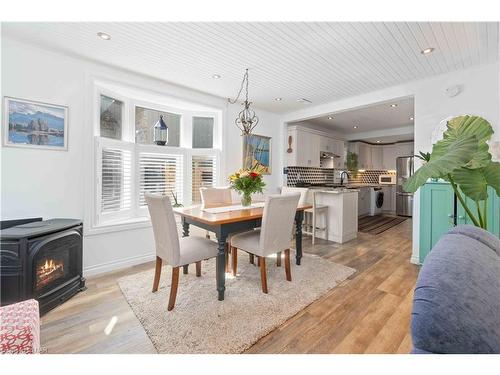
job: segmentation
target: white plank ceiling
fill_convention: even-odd
[[[359,139],[374,143],[378,140],[391,143],[397,141],[414,139],[412,134],[403,134],[380,137],[371,137],[367,138],[362,135],[367,132],[384,130],[390,132],[392,129],[405,127],[412,128],[414,124],[414,101],[413,97],[409,97],[371,105],[341,112],[333,113],[329,116],[324,116],[307,120],[306,126],[311,125],[313,128],[322,129],[326,131],[332,130],[339,134],[349,135],[350,139]],[[299,121],[298,123],[305,124]]]
[[[498,23],[432,23],[427,22],[347,23],[257,23],[170,23],[2,23],[2,33],[18,39],[144,74],[222,97],[235,96],[245,68],[250,67],[250,97],[258,107],[281,113],[298,109],[309,104],[296,102],[298,98],[307,98],[314,105],[395,85],[405,82],[498,60]],[[104,41],[96,36],[97,31],[111,34],[112,40]],[[436,48],[432,54],[424,55],[419,52],[428,47]],[[221,79],[212,79],[213,74],[221,74]],[[276,96],[284,99],[277,103]]]

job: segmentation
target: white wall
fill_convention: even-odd
[[[282,129],[279,115],[258,109],[254,109],[259,118],[259,122],[253,133],[259,135],[272,137],[271,142],[271,154],[272,174],[263,176],[266,183],[266,193],[270,194],[279,192],[277,188],[281,186],[281,178],[283,161],[282,157],[284,146],[282,139]],[[242,167],[243,142],[241,132],[234,123],[235,119],[243,107],[239,104],[227,105],[225,137],[226,147],[224,162],[226,163],[225,168],[226,172],[224,181],[226,184],[229,175]]]
[[[149,224],[123,226],[116,230],[105,230],[89,231],[90,224],[93,188],[91,180],[92,175],[93,131],[92,103],[93,91],[92,83],[94,79],[103,79],[206,106],[220,109],[223,113],[222,171],[225,181],[229,174],[241,167],[242,149],[241,137],[234,123],[234,118],[240,109],[239,105],[228,105],[226,100],[165,82],[104,65],[46,50],[2,36],[2,95],[69,106],[69,126],[68,151],[56,151],[2,147],[1,174],[1,219],[8,219],[37,216],[46,218],[63,217],[79,218],[84,220],[85,231],[84,242],[84,271],[89,275],[153,259],[154,251],[152,232]],[[281,134],[280,122],[277,115],[255,109],[261,120],[255,133],[273,137],[273,174],[266,177],[269,192],[276,192],[281,180]]]
[[[430,151],[432,146],[431,133],[442,120],[450,116],[465,114],[472,114],[479,115],[489,120],[495,131],[493,140],[500,140],[499,109],[499,63],[458,71],[424,80],[411,82],[404,84],[329,103],[309,107],[284,115],[282,126],[286,126],[284,122],[304,120],[352,108],[365,106],[374,103],[399,98],[413,96],[415,101],[414,140],[415,151]],[[414,199],[413,226],[413,247],[412,262],[418,262],[419,216],[419,196],[418,191]],[[458,96],[451,98],[445,96],[444,90],[451,85],[461,85],[462,91]]]

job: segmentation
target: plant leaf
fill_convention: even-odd
[[[468,197],[474,201],[481,201],[487,199],[487,189],[488,183],[485,176],[484,172],[484,168],[470,169],[462,167],[457,169],[452,172],[452,176],[454,180],[459,186],[463,193]]]
[[[500,196],[500,163],[498,162],[490,162],[484,169],[484,175],[488,185],[493,187],[495,190],[497,195]]]
[[[478,147],[477,142],[477,138],[473,135],[462,137],[453,142],[444,139],[438,142],[433,146],[433,150],[430,161],[420,167],[403,185],[403,189],[408,192],[415,192],[421,186],[426,183],[429,178],[441,178],[454,170],[463,166],[471,160],[472,155],[476,152]]]
[[[489,122],[483,118],[478,116],[470,116],[466,115],[456,117],[448,121],[447,126],[447,130],[443,135],[445,140],[452,142],[464,136],[476,135],[479,147],[471,159],[466,166],[468,168],[473,169],[486,167],[491,162],[491,156],[487,142],[491,137],[494,132]]]

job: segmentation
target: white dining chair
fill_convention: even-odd
[[[230,205],[233,201],[232,199],[231,188],[227,187],[200,187],[200,193],[203,206],[210,206],[215,207],[218,205]],[[210,232],[206,230],[206,235],[207,239],[210,239]]]
[[[258,256],[261,276],[261,284],[263,293],[268,293],[267,283],[266,264],[265,258],[269,255],[279,253],[283,251],[285,255],[285,268],[286,280],[291,281],[290,253],[291,233],[293,223],[300,198],[300,194],[287,194],[283,195],[271,195],[266,197],[265,205],[263,213],[261,228],[256,230],[249,231],[234,235],[231,240],[231,251],[233,259],[233,271],[236,275],[237,261],[237,250],[239,249],[254,255]]]
[[[220,206],[229,205],[233,203],[231,188],[229,187],[200,187],[200,193],[203,206],[211,207],[215,207]],[[225,258],[225,266],[226,272],[229,272],[229,246],[230,236],[229,236],[226,243],[225,250],[226,255]],[[210,240],[210,232],[206,230],[206,238]]]
[[[145,193],[145,197],[151,218],[156,248],[156,264],[152,292],[158,291],[163,260],[172,267],[172,280],[168,305],[168,312],[174,308],[177,293],[179,278],[179,268],[196,262],[196,276],[201,277],[201,261],[207,259],[212,258],[217,256],[217,245],[213,242],[204,238],[200,237],[191,236],[179,238],[178,230],[170,200],[168,196],[157,195]]]

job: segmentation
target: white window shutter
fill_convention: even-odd
[[[173,201],[173,196],[175,195],[179,203],[183,203],[183,184],[182,161],[182,155],[172,154],[150,153],[141,152],[139,155],[139,207],[146,206],[144,195],[145,192],[156,194],[167,195]]]
[[[217,160],[215,155],[192,155],[192,203],[201,203],[201,197],[199,191],[201,187],[212,187],[216,185],[217,175]]]
[[[126,150],[108,147],[103,147],[101,159],[101,213],[113,212],[127,210],[131,209],[132,203],[131,183],[132,181],[132,154],[130,150]]]

